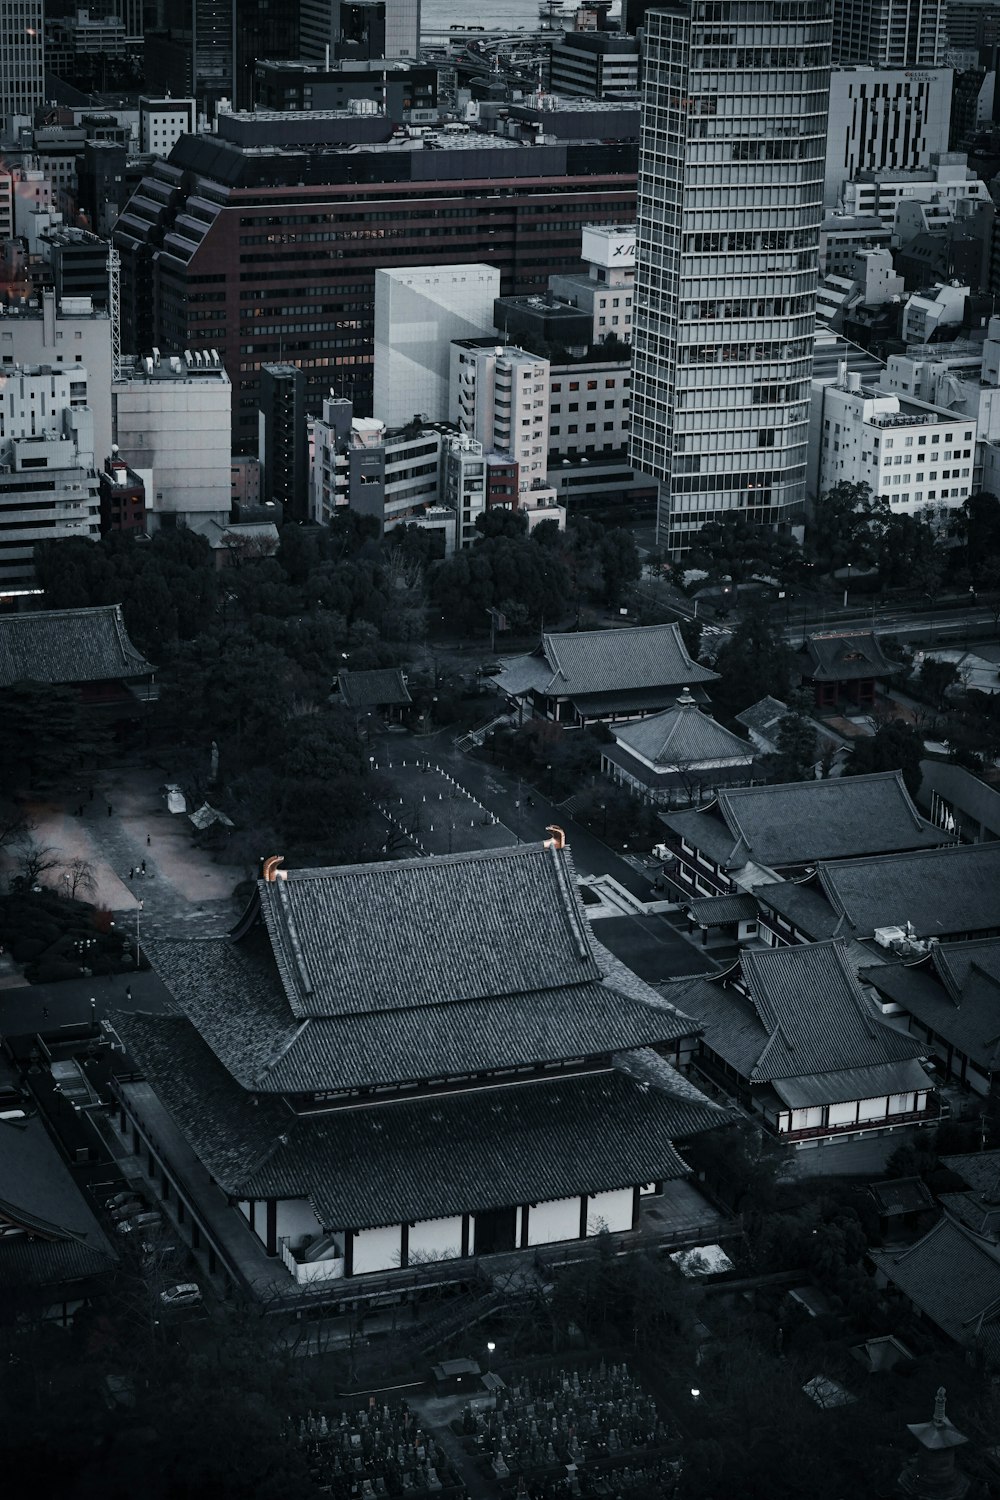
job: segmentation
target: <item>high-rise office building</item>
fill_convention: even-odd
[[[660,483],[658,539],[673,552],[685,548],[701,525],[735,511],[758,523],[790,525],[801,521],[805,495],[806,458],[830,69],[830,10],[825,0],[683,0],[647,14],[638,200],[634,321],[632,462]]]
[[[368,60],[379,58],[416,58],[419,45],[420,17],[420,0],[300,0],[301,54],[303,58],[357,59]]]
[[[265,502],[280,504],[287,518],[305,520],[308,513],[308,451],[305,406],[305,378],[302,370],[293,365],[275,363],[262,365],[258,414],[259,449]]]
[[[946,0],[833,0],[833,62],[837,65],[861,64],[881,68],[932,68],[941,63],[948,44],[946,20],[947,10]]]
[[[0,0],[0,116],[4,124],[13,116],[33,116],[35,109],[44,102],[44,0]]]

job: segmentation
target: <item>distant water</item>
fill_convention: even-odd
[[[469,0],[421,0],[421,26],[426,31],[446,31],[454,24],[465,24],[472,21],[488,30],[515,30],[522,27],[528,30],[537,30],[539,25],[539,0],[483,0],[482,6],[470,6]],[[618,13],[619,7],[616,3],[612,8],[613,15]]]

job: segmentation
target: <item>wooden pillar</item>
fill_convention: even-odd
[[[529,1223],[530,1205],[526,1204],[521,1207],[521,1221],[520,1248],[527,1248],[529,1244]]]
[[[470,1251],[470,1216],[467,1212],[462,1214],[460,1254],[462,1258],[468,1258]]]
[[[268,1200],[266,1204],[266,1250],[268,1254],[274,1256],[277,1252],[277,1205],[275,1200]]]
[[[641,1194],[640,1186],[636,1185],[633,1190],[632,1228],[636,1230],[639,1226],[640,1216]]]
[[[582,1194],[580,1201],[580,1216],[579,1239],[586,1239],[587,1235],[589,1198],[587,1194]]]
[[[344,1230],[344,1271],[345,1277],[349,1277],[353,1275],[353,1265],[354,1231],[350,1229]]]
[[[400,1263],[401,1268],[407,1268],[409,1261],[409,1242],[410,1224],[404,1221],[401,1226],[401,1240]]]

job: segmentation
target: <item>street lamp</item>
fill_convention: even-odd
[[[598,805],[602,813],[602,839],[606,840],[607,826],[607,803],[603,801]]]
[[[700,1398],[701,1392],[699,1388],[691,1388],[690,1393],[693,1401],[697,1402]]]
[[[852,564],[849,560],[847,563],[847,581],[845,585],[843,597],[843,607],[846,611],[848,607],[848,595]]]
[[[487,1345],[488,1361],[488,1373],[490,1373],[492,1369],[492,1359],[496,1346],[495,1341],[488,1341]]]
[[[552,766],[550,762],[546,766],[548,795],[551,799],[552,787]]]

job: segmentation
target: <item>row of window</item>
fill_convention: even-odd
[[[560,414],[562,410],[561,402],[550,405],[550,414]],[[567,412],[579,412],[579,402],[569,402],[567,406]],[[597,401],[586,402],[585,410],[597,412]],[[612,401],[604,401],[604,411],[614,410],[616,403]],[[629,398],[625,397],[620,405],[626,410],[630,404]]]

